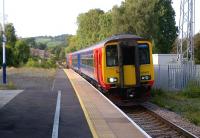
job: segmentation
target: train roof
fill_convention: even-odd
[[[142,37],[130,34],[122,34],[118,35],[114,35],[104,40],[89,47],[76,51],[71,54],[75,54],[80,53],[92,50],[96,48],[102,47],[104,45],[109,42],[114,41],[118,41],[124,39],[129,39],[140,40],[145,38],[142,38]]]

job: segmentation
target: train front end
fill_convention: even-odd
[[[150,41],[144,40],[140,38],[141,39],[128,38],[130,39],[122,39],[115,41],[115,40],[107,42],[102,50],[104,56],[102,57],[103,59],[103,80],[106,84],[110,86],[109,88],[109,92],[117,96],[119,96],[123,99],[127,100],[133,99],[138,100],[142,100],[147,99],[150,95],[150,90],[154,82],[154,70],[152,56],[152,45]]]

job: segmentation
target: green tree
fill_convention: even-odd
[[[100,38],[98,39],[102,40],[108,37],[112,36],[112,14],[110,11],[101,15],[100,16],[99,23],[100,27],[99,36]]]
[[[78,26],[77,35],[70,38],[67,50],[67,52],[77,50],[85,47],[95,43],[110,36],[114,34],[130,33],[144,37],[153,41],[154,47],[154,52],[161,53],[170,53],[172,50],[173,46],[172,46],[177,36],[177,28],[175,25],[175,13],[172,7],[172,0],[150,0],[152,1],[144,0],[126,0],[119,6],[114,6],[111,11],[109,11],[106,13],[99,9],[94,9],[90,10],[86,13],[80,14],[77,19]]]
[[[32,48],[36,48],[37,46],[36,45],[35,38],[33,37],[29,37],[31,38],[25,38],[24,40],[27,44],[28,46]]]
[[[15,64],[16,56],[15,58],[13,47],[10,45],[6,45],[6,62],[7,66],[15,66]]]
[[[83,48],[87,46],[95,43],[99,41],[100,41],[100,33],[99,35],[100,28],[99,19],[100,21],[100,16],[104,14],[104,12],[102,10],[98,9],[92,9],[87,12],[88,13],[80,14],[77,19],[78,26],[77,35],[77,45],[78,43],[77,49]]]
[[[65,59],[65,47],[61,46],[57,45],[59,46],[56,46],[50,49],[50,51],[53,55],[54,53],[55,59],[56,60],[61,60]]]
[[[9,23],[5,25],[5,33],[7,41],[7,44],[13,47],[14,47],[17,40],[16,34],[15,33],[15,29],[12,23]]]
[[[65,48],[63,47],[61,47],[61,50],[59,54],[59,60],[64,60],[66,56]]]
[[[177,28],[175,25],[175,13],[172,7],[172,3],[171,0],[153,0],[149,1],[145,0],[125,0],[125,2],[122,2],[121,7],[116,7],[118,6],[113,7],[112,12],[113,33],[131,33],[150,39],[154,41],[155,47],[154,51],[158,52],[159,53],[169,53],[172,49],[172,45],[175,40],[177,36]]]
[[[130,33],[134,34],[148,38],[151,38],[151,31],[152,33],[155,29],[154,26],[154,12],[153,12],[156,0],[146,1],[148,0],[125,0],[121,5],[120,7],[114,6],[112,10],[113,29],[113,33]]]
[[[195,52],[194,50],[195,58],[195,63],[200,64],[200,33],[199,33],[195,35],[194,40]]]
[[[78,36],[72,36],[68,37],[68,38],[67,42],[68,40],[68,45],[66,49],[66,51],[67,53],[76,51],[77,49],[76,50],[77,46],[77,40],[78,42],[77,37]]]
[[[47,44],[43,43],[38,43],[36,44],[36,48],[37,48],[41,50],[45,50],[47,48]]]
[[[156,47],[156,51],[159,53],[169,53],[171,52],[173,48],[173,44],[175,40],[177,37],[178,28],[176,27],[175,16],[175,12],[173,8],[172,7],[172,0],[159,0],[156,4],[154,9],[155,15],[156,18],[157,16],[157,23],[156,23],[158,27],[157,31],[153,34],[153,37],[155,41]]]
[[[27,62],[30,55],[30,48],[25,41],[21,40],[18,40],[15,45],[15,65],[23,64]]]
[[[113,34],[128,33],[130,31],[132,33],[136,32],[132,30],[132,31],[128,29],[129,24],[126,19],[125,16],[125,9],[124,2],[122,2],[122,5],[120,7],[116,6],[113,7],[112,12],[112,32]]]

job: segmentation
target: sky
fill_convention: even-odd
[[[5,6],[6,22],[10,22],[14,24],[16,31],[17,36],[22,37],[42,36],[46,35],[49,36],[53,36],[63,34],[76,34],[77,27],[76,20],[77,16],[81,13],[87,12],[90,9],[99,8],[105,11],[111,10],[114,5],[120,5],[123,0],[5,0]],[[180,0],[173,0],[173,6],[177,15],[176,18],[177,26],[178,24],[179,16]],[[196,7],[196,25],[195,30],[196,33],[200,31],[200,26],[197,24],[200,24],[200,17],[199,15],[200,11]],[[2,22],[2,0],[0,0],[0,22]],[[196,0],[196,6],[200,7],[200,1]]]

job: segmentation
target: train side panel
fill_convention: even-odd
[[[86,75],[92,79],[96,80],[95,73],[94,75],[95,70],[94,63],[94,57],[93,50],[89,50],[91,51],[85,51],[87,52],[80,53],[80,69],[79,69],[81,73],[84,73],[82,74]]]

